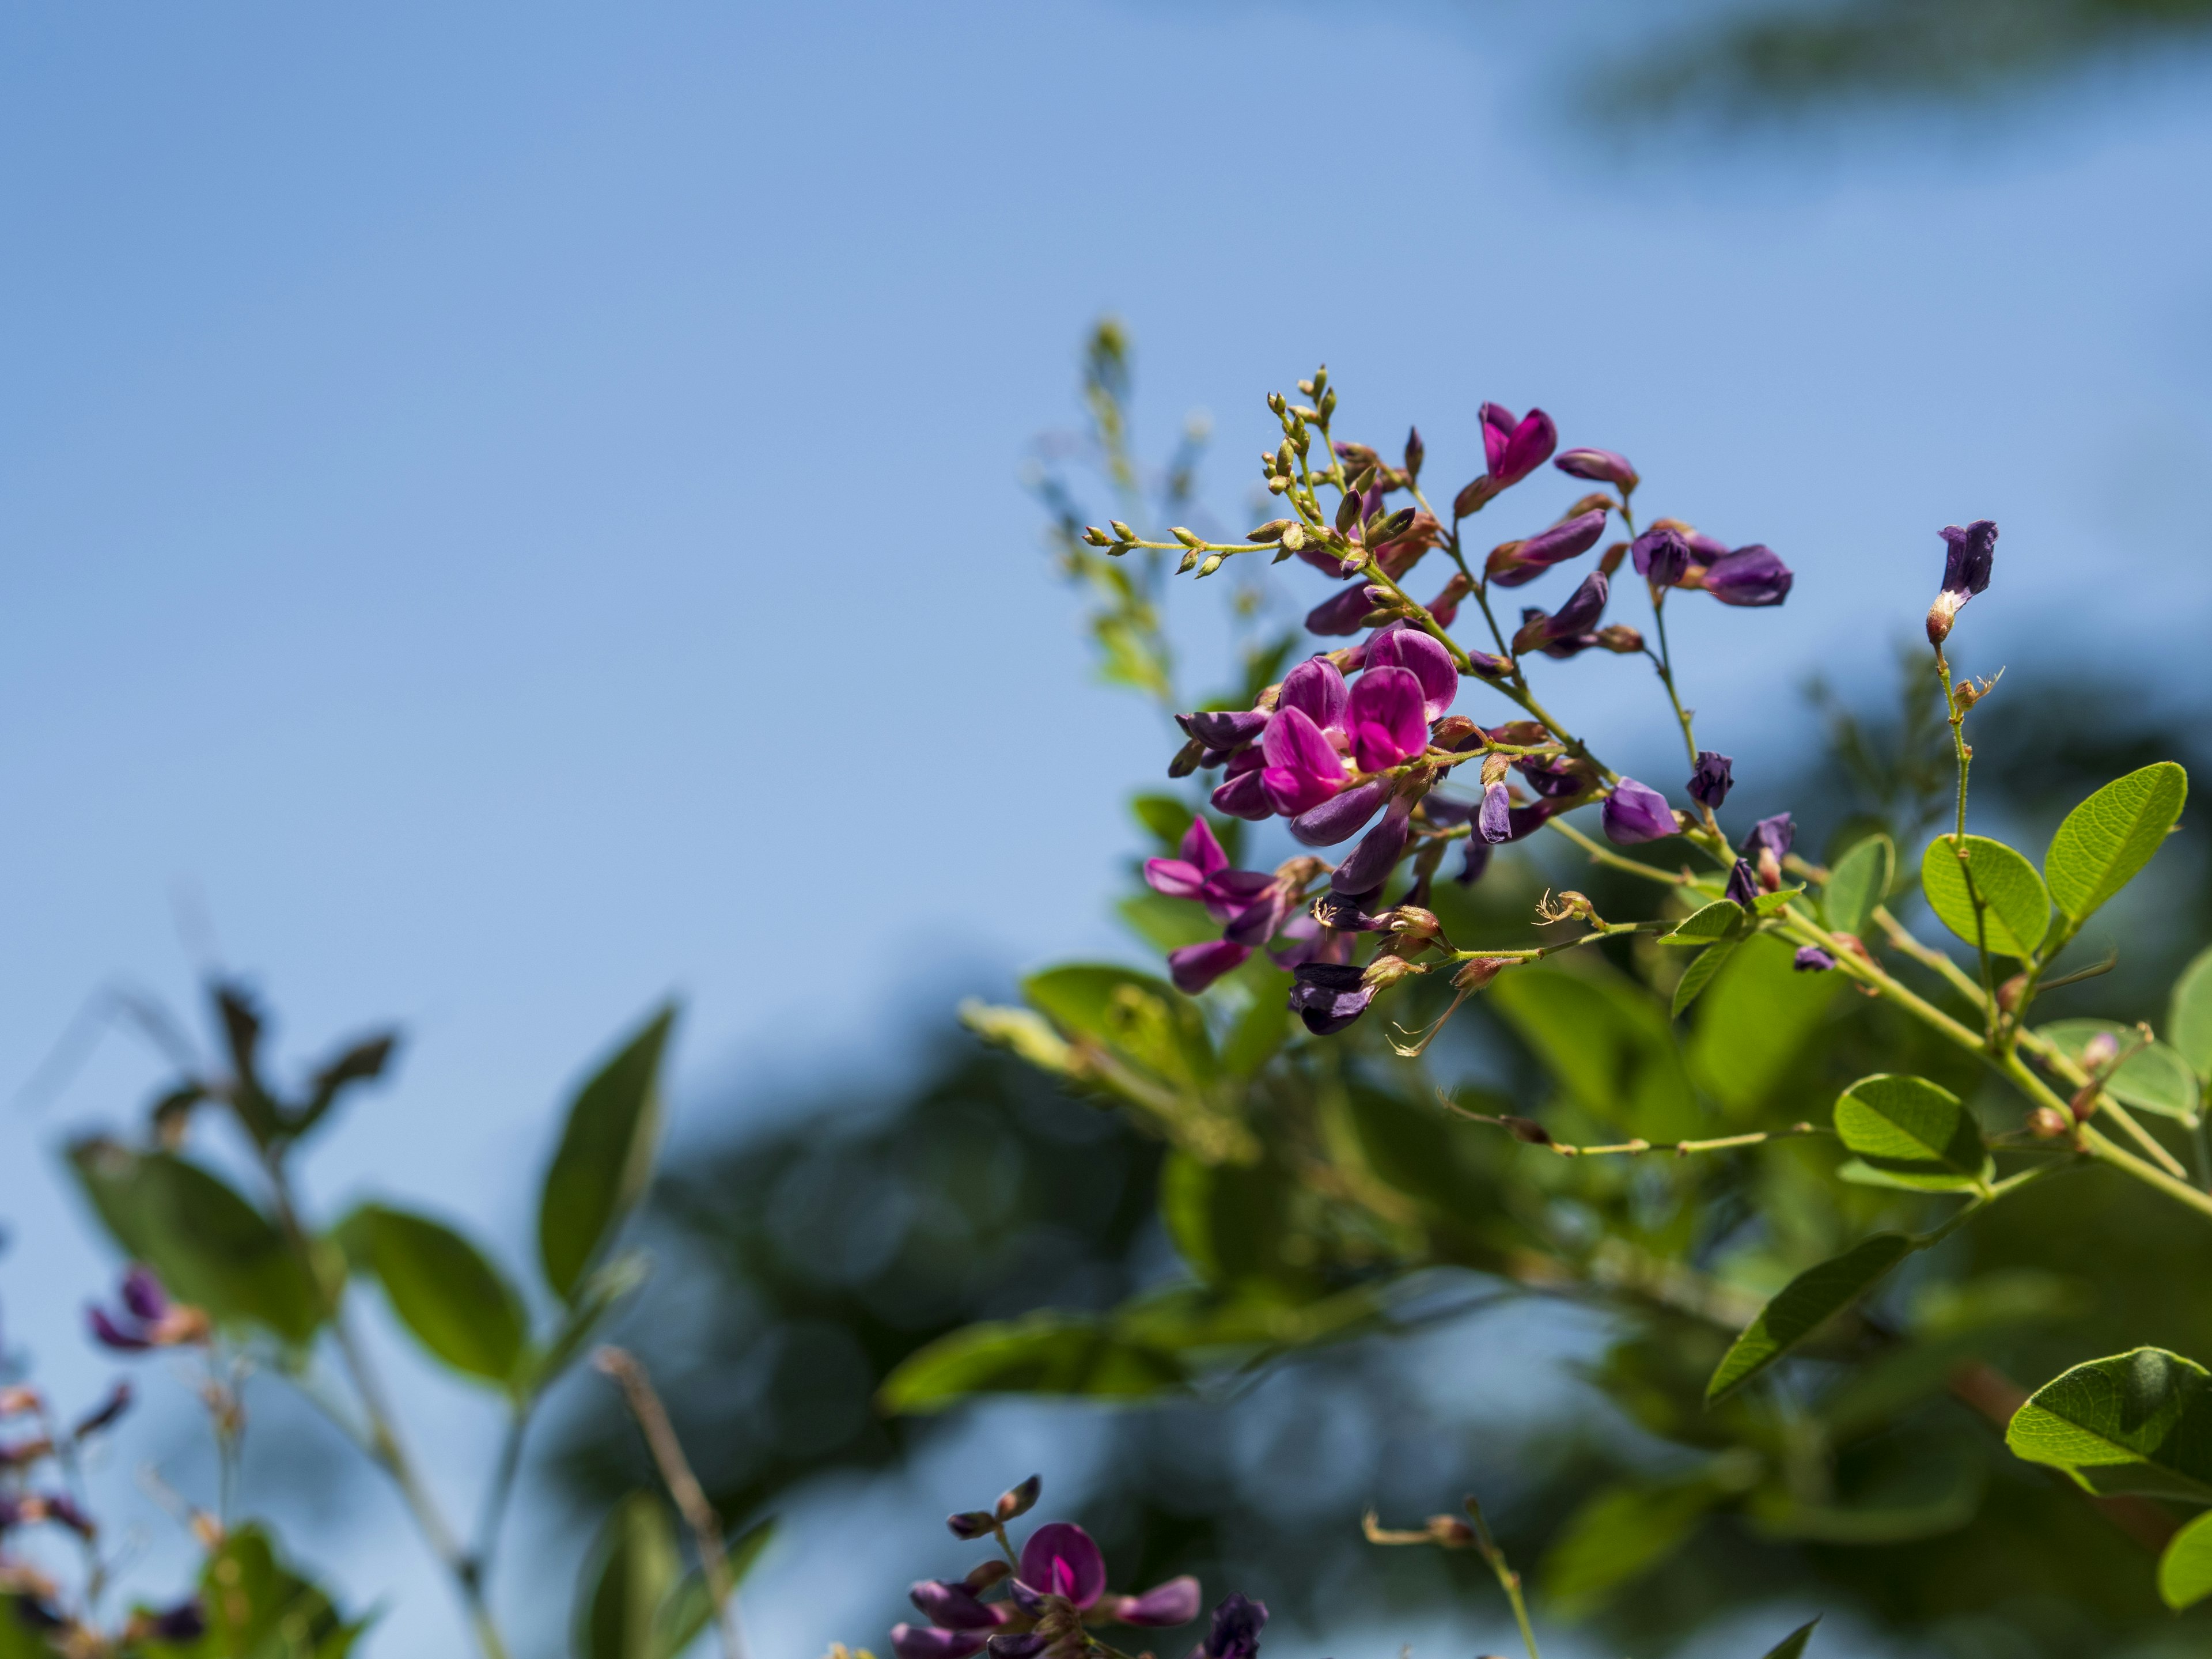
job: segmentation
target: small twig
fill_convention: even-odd
[[[1522,1590],[1520,1575],[1511,1568],[1491,1533],[1476,1499],[1470,1494],[1464,1502],[1475,1531],[1475,1547],[1491,1568],[1510,1601],[1529,1659],[1541,1659]]]
[[[1438,1098],[1447,1109],[1460,1116],[1501,1128],[1525,1144],[1541,1146],[1565,1158],[1605,1155],[1638,1155],[1652,1152],[1670,1152],[1677,1156],[1753,1146],[1775,1139],[1832,1135],[1833,1130],[1802,1122],[1780,1130],[1749,1133],[1707,1139],[1655,1143],[1638,1138],[1620,1143],[1602,1145],[1574,1145],[1556,1141],[1540,1124],[1522,1116],[1486,1115],[1462,1107],[1439,1087]]]
[[[721,1523],[690,1468],[663,1405],[641,1364],[627,1350],[604,1345],[594,1352],[593,1365],[617,1382],[643,1435],[664,1484],[693,1532],[726,1659],[744,1659],[745,1649],[737,1618],[721,1535]]]

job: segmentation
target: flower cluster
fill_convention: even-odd
[[[929,1621],[927,1625],[899,1624],[890,1633],[896,1659],[962,1659],[987,1651],[991,1659],[1067,1659],[1113,1651],[1091,1633],[1095,1626],[1173,1627],[1195,1620],[1201,1609],[1200,1585],[1192,1576],[1176,1577],[1138,1595],[1110,1594],[1103,1553],[1084,1528],[1070,1522],[1050,1522],[1036,1527],[1016,1554],[1005,1526],[1032,1508],[1042,1490],[1038,1476],[1003,1493],[991,1510],[957,1513],[947,1519],[948,1528],[961,1540],[995,1539],[1002,1557],[987,1559],[957,1580],[920,1580],[910,1588],[910,1600]],[[1255,1659],[1266,1607],[1233,1595],[1217,1607],[1211,1631],[1194,1659]]]

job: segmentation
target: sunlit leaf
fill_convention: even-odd
[[[380,1206],[368,1206],[360,1212],[357,1224],[365,1238],[368,1261],[399,1320],[430,1352],[462,1373],[507,1388],[518,1384],[527,1346],[526,1319],[520,1298],[502,1275],[465,1237],[427,1217]]]
[[[1913,1251],[1913,1241],[1904,1234],[1879,1233],[1866,1238],[1847,1252],[1802,1272],[1771,1300],[1748,1328],[1737,1337],[1707,1383],[1707,1403],[1718,1402],[1767,1369],[1869,1290]]]
[[[2008,1446],[2021,1459],[2063,1468],[2087,1488],[2096,1492],[2136,1492],[2212,1502],[2212,1378],[2198,1364],[2162,1349],[2147,1346],[2074,1367],[2038,1389],[2014,1416],[2006,1435]]]
[[[2212,1595],[2212,1510],[2197,1516],[2177,1532],[2163,1550],[2157,1566],[2158,1585],[2161,1597],[2169,1607],[2178,1611]]]
[[[1764,933],[1744,940],[1702,995],[1686,1053],[1691,1073],[1731,1117],[1748,1116],[1774,1090],[1822,1022],[1840,986],[1838,974],[1795,972],[1793,948],[1778,936]]]
[[[1924,1079],[1902,1074],[1878,1074],[1858,1080],[1836,1101],[1833,1125],[1844,1146],[1890,1182],[1923,1190],[1944,1190],[1974,1187],[1988,1181],[1993,1168],[1977,1124],[1956,1096]]]
[[[2186,771],[2174,762],[2160,762],[2123,776],[2100,788],[2069,813],[2055,834],[2044,864],[2051,896],[2063,913],[2078,923],[2110,899],[2154,856],[2180,816],[2187,793]]]
[[[1954,836],[1942,836],[1930,842],[1922,859],[1922,885],[1931,908],[1948,930],[1971,945],[1984,942],[1992,953],[2025,958],[2042,941],[2050,923],[2050,899],[2031,861],[2002,842],[1975,835],[1965,838],[1968,862],[1962,867]],[[1981,933],[1978,939],[1976,910],[1966,884],[1970,869],[1974,890],[1982,900]]]
[[[1824,913],[1829,930],[1863,936],[1875,908],[1882,903],[1894,877],[1895,848],[1887,835],[1877,833],[1854,844],[1832,866],[1823,896]]]
[[[1218,1071],[1214,1054],[1199,1006],[1158,978],[1109,964],[1076,964],[1048,969],[1024,981],[1023,993],[1030,1004],[1072,1036],[1091,1039],[1165,1082],[1195,1088],[1212,1083]]]
[[[2201,1088],[2197,1076],[2185,1055],[2165,1042],[2154,1041],[2136,1049],[2106,1079],[2105,1087],[2121,1104],[2194,1123],[2201,1106]],[[2039,1028],[2038,1033],[2078,1062],[2089,1040],[2099,1035],[2110,1035],[2125,1052],[2140,1040],[2133,1029],[2112,1021],[2084,1018],[2059,1021]]]
[[[573,1300],[582,1279],[611,1241],[650,1176],[659,1136],[660,1113],[659,1070],[676,1011],[672,1004],[660,1008],[579,1091],[568,1113],[563,1136],[543,1184],[539,1217],[540,1259],[547,1284],[565,1301]]]
[[[1679,1018],[1711,981],[1739,948],[1735,941],[1725,940],[1712,945],[1693,957],[1677,982],[1671,1002],[1671,1017]]]
[[[1668,932],[1659,936],[1658,943],[1693,948],[1732,937],[1741,930],[1747,918],[1744,908],[1731,900],[1722,899],[1702,907]]]
[[[1127,1400],[1182,1389],[1187,1378],[1173,1354],[1119,1340],[1104,1318],[1047,1310],[1014,1320],[972,1325],[929,1344],[902,1361],[884,1382],[877,1396],[880,1408],[890,1413],[925,1413],[942,1410],[978,1394],[1025,1393],[1088,1395]]]

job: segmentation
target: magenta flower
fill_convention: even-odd
[[[1322,727],[1300,708],[1279,708],[1263,739],[1262,750],[1267,763],[1261,775],[1266,796],[1277,812],[1293,818],[1329,800],[1343,788],[1346,775],[1346,764]]]
[[[1723,805],[1732,787],[1732,757],[1714,751],[1699,750],[1697,757],[1696,769],[1686,787],[1687,793],[1702,805],[1717,810]]]
[[[1143,870],[1147,884],[1167,896],[1199,901],[1225,929],[1223,939],[1188,945],[1170,952],[1167,959],[1172,981],[1187,994],[1195,995],[1249,958],[1254,947],[1266,943],[1277,932],[1288,909],[1288,895],[1282,884],[1270,873],[1232,868],[1205,818],[1195,817],[1181,843],[1182,858],[1148,860]]]
[[[1486,574],[1496,586],[1508,588],[1526,584],[1553,566],[1588,551],[1602,535],[1607,515],[1603,508],[1595,508],[1564,520],[1522,541],[1504,544],[1492,552],[1486,565]]]
[[[1261,749],[1249,745],[1231,756],[1227,763],[1224,782],[1212,792],[1209,804],[1225,815],[1255,822],[1272,817],[1274,810],[1264,790],[1262,774],[1266,763]]]
[[[112,1312],[94,1304],[88,1310],[88,1322],[95,1340],[118,1352],[140,1352],[157,1347],[191,1345],[206,1340],[210,1334],[209,1322],[201,1310],[171,1301],[155,1273],[142,1266],[133,1266],[125,1274],[119,1285],[120,1309]]]
[[[1138,1626],[1164,1627],[1187,1624],[1198,1616],[1201,1601],[1201,1588],[1198,1579],[1187,1574],[1164,1582],[1143,1594],[1115,1597],[1107,1605],[1115,1622]]]
[[[1561,453],[1553,463],[1557,469],[1569,476],[1613,484],[1626,494],[1633,490],[1641,479],[1627,459],[1619,453],[1595,448],[1575,448]]]
[[[1661,839],[1679,833],[1674,814],[1661,793],[1625,775],[1603,802],[1601,815],[1602,830],[1607,839],[1617,844],[1636,844]]]
[[[1105,1590],[1105,1567],[1102,1553],[1085,1529],[1072,1522],[1056,1522],[1039,1526],[1026,1541],[1021,1553],[1018,1578],[1024,1586],[1039,1594],[1060,1597],[1080,1609],[1091,1607]]]
[[[1432,721],[1447,713],[1458,692],[1459,673],[1447,649],[1429,634],[1402,621],[1395,621],[1381,629],[1366,641],[1364,665],[1368,670],[1395,666],[1411,672],[1420,684],[1425,719]]]
[[[1488,476],[1500,490],[1526,477],[1551,457],[1557,446],[1557,430],[1550,417],[1540,409],[1532,409],[1525,418],[1516,420],[1510,411],[1499,404],[1486,403],[1480,410]]]
[[[987,1638],[978,1631],[919,1626],[902,1622],[894,1626],[889,1633],[895,1659],[965,1659],[983,1650]]]
[[[1187,995],[1197,995],[1226,974],[1241,966],[1251,956],[1251,947],[1223,939],[1186,945],[1170,951],[1166,958],[1172,983]]]
[[[1959,609],[1972,597],[1986,590],[1992,574],[1994,550],[1999,531],[1992,520],[1979,520],[1965,527],[1949,526],[1939,532],[1948,545],[1943,585],[1927,617],[1927,632],[1931,644],[1940,647],[1950,631]]]
[[[1344,727],[1361,770],[1382,771],[1418,757],[1428,748],[1428,717],[1423,682],[1409,669],[1392,666],[1370,667],[1364,672],[1351,690],[1344,717]]]
[[[1358,633],[1365,624],[1365,619],[1388,595],[1386,589],[1356,581],[1314,608],[1304,620],[1308,631],[1320,635],[1340,636]]]
[[[1753,544],[1736,550],[1714,560],[1705,571],[1701,585],[1723,605],[1750,607],[1774,606],[1783,603],[1793,584],[1794,575],[1775,554],[1763,544]]]

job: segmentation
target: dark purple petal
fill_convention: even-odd
[[[1346,731],[1352,740],[1354,755],[1364,770],[1382,770],[1419,756],[1426,749],[1428,734],[1424,694],[1420,681],[1407,669],[1385,666],[1367,669],[1352,689],[1345,715]]]
[[[1795,970],[1802,972],[1831,970],[1836,966],[1835,958],[1828,952],[1818,946],[1809,945],[1800,947],[1796,953],[1793,962]]]
[[[1717,810],[1722,806],[1733,786],[1731,757],[1714,751],[1699,750],[1697,757],[1696,769],[1686,788],[1692,798],[1706,807]]]
[[[1510,838],[1510,797],[1504,782],[1497,781],[1486,786],[1482,800],[1475,819],[1475,833],[1484,842],[1495,844],[1504,842]]]
[[[1018,1577],[1033,1589],[1063,1597],[1079,1607],[1088,1607],[1097,1601],[1105,1587],[1105,1567],[1101,1553],[1086,1531],[1075,1523],[1054,1522],[1039,1527],[1027,1540],[1021,1553]]]
[[[1167,959],[1173,984],[1187,994],[1196,995],[1224,975],[1242,965],[1251,955],[1251,947],[1224,939],[1190,945],[1169,952]]]
[[[1265,1604],[1233,1593],[1217,1606],[1208,1636],[1197,1651],[1205,1659],[1255,1659],[1259,1650],[1259,1634],[1267,1621],[1268,1612]]]
[[[1548,629],[1555,639],[1581,634],[1594,627],[1602,614],[1608,598],[1608,580],[1603,571],[1592,571],[1550,620]]]
[[[1347,933],[1380,931],[1386,924],[1376,919],[1373,910],[1381,896],[1380,886],[1368,890],[1340,892],[1327,890],[1316,897],[1310,920],[1317,918],[1319,924],[1337,932]],[[1315,959],[1311,952],[1300,960]]]
[[[1391,788],[1389,780],[1377,780],[1344,791],[1291,818],[1290,828],[1294,839],[1309,847],[1333,846],[1359,832],[1383,805]]]
[[[1364,893],[1381,889],[1395,867],[1409,839],[1410,802],[1401,806],[1395,802],[1392,810],[1365,835],[1353,852],[1338,866],[1331,879],[1331,890],[1340,894]]]
[[[1180,849],[1182,859],[1196,867],[1204,876],[1210,877],[1228,868],[1229,861],[1210,826],[1202,816],[1194,816],[1193,821],[1182,839]]]
[[[1138,1595],[1118,1597],[1112,1606],[1117,1622],[1140,1626],[1167,1627],[1188,1623],[1199,1615],[1202,1594],[1198,1578],[1186,1575],[1166,1581]]]
[[[1508,411],[1495,404],[1484,404],[1482,413],[1486,453],[1490,475],[1499,488],[1516,482],[1550,459],[1557,445],[1556,428],[1549,416],[1538,408],[1516,423]]]
[[[108,1348],[121,1352],[138,1352],[149,1349],[154,1345],[137,1331],[123,1328],[102,1308],[93,1306],[87,1310],[88,1322],[94,1340]]]
[[[987,1638],[976,1632],[948,1630],[901,1623],[893,1626],[890,1633],[892,1650],[897,1659],[965,1659],[983,1650]]]
[[[1749,909],[1760,892],[1755,872],[1748,860],[1739,858],[1734,866],[1724,891],[1724,896]]]
[[[1787,811],[1759,820],[1747,835],[1739,849],[1745,857],[1757,862],[1762,852],[1771,852],[1777,864],[1788,856],[1794,843],[1794,817]]]
[[[1421,687],[1426,719],[1434,720],[1448,711],[1457,693],[1460,675],[1446,648],[1427,633],[1396,621],[1377,632],[1367,643],[1366,668],[1395,666],[1412,672]]]
[[[1472,822],[1478,803],[1462,800],[1438,792],[1432,792],[1425,797],[1421,804],[1424,815],[1429,823],[1441,828],[1450,828]]]
[[[954,1630],[984,1630],[1005,1622],[1009,1612],[1003,1607],[982,1603],[965,1584],[946,1581],[926,1580],[915,1583],[909,1589],[909,1600],[934,1626]]]
[[[1522,757],[1516,759],[1512,764],[1537,794],[1551,798],[1562,798],[1582,793],[1589,782],[1587,774],[1565,757]]]
[[[170,1302],[159,1279],[152,1271],[142,1266],[134,1266],[125,1273],[120,1285],[120,1297],[125,1308],[138,1318],[150,1323],[159,1320],[169,1310]]]
[[[992,1636],[988,1639],[988,1650],[991,1659],[1031,1659],[1044,1650],[1050,1638],[1036,1631],[1017,1633],[1003,1633]]]
[[[1213,791],[1209,799],[1213,808],[1227,816],[1255,823],[1273,816],[1275,809],[1266,793],[1261,771],[1256,768],[1233,776]]]
[[[1480,405],[1480,416],[1487,471],[1493,475],[1498,472],[1514,431],[1519,423],[1518,418],[1503,406],[1490,402]]]
[[[207,1626],[204,1609],[198,1597],[187,1599],[158,1613],[148,1623],[149,1632],[158,1638],[167,1641],[183,1643],[196,1641],[205,1634]]]
[[[1678,833],[1674,812],[1660,793],[1624,775],[1602,804],[1601,814],[1601,829],[1608,840],[1621,846],[1656,841]]]
[[[1356,965],[1310,963],[1296,967],[1288,1006],[1298,1014],[1310,1032],[1322,1036],[1332,1035],[1350,1026],[1366,1009],[1374,996],[1373,988],[1363,983],[1364,970]]]
[[[1508,814],[1508,842],[1517,841],[1533,833],[1548,821],[1555,810],[1553,803],[1543,799],[1528,805],[1512,807]]]
[[[1637,573],[1645,577],[1654,587],[1664,588],[1676,586],[1694,561],[1693,550],[1685,535],[1669,526],[1649,529],[1632,544],[1631,556]]]
[[[1511,664],[1508,659],[1478,650],[1470,649],[1468,653],[1471,665],[1477,673],[1492,677],[1503,676],[1510,671]]]
[[[1998,530],[1993,520],[1979,520],[1966,526],[1947,526],[1940,533],[1948,546],[1942,589],[1957,596],[1960,603],[1986,590],[1990,580]]]
[[[1194,865],[1182,860],[1152,858],[1146,861],[1143,869],[1144,879],[1153,890],[1165,896],[1181,899],[1197,899],[1204,896],[1206,875]]]
[[[1225,942],[1248,947],[1263,946],[1279,930],[1289,910],[1289,895],[1280,885],[1271,881],[1262,894],[1248,905],[1224,919]]]
[[[988,1511],[956,1512],[946,1516],[946,1525],[955,1538],[969,1540],[991,1534],[996,1518]]]
[[[1723,603],[1736,606],[1756,607],[1782,605],[1795,580],[1790,569],[1765,545],[1753,544],[1729,553],[1712,562],[1703,580],[1705,589]]]
[[[1491,860],[1492,850],[1491,844],[1478,836],[1470,836],[1466,842],[1462,867],[1455,879],[1462,886],[1471,886],[1485,873]]]
[[[1379,599],[1386,596],[1384,589],[1356,581],[1310,611],[1304,621],[1308,631],[1320,635],[1346,635],[1359,631]]]
[[[1315,656],[1299,664],[1285,676],[1279,693],[1278,712],[1296,708],[1317,727],[1325,730],[1340,726],[1349,694],[1342,672],[1325,656]]]
[[[1206,745],[1209,750],[1233,750],[1258,738],[1269,720],[1268,713],[1260,710],[1201,711],[1177,714],[1175,719],[1186,733]]]
[[[1604,509],[1593,509],[1555,525],[1518,544],[1502,563],[1504,568],[1491,573],[1495,586],[1510,587],[1524,585],[1552,566],[1589,551],[1603,532],[1607,516]]]
[[[1572,477],[1610,483],[1625,491],[1632,490],[1639,481],[1638,474],[1625,457],[1616,453],[1593,448],[1575,448],[1561,453],[1553,463],[1557,469]]]

